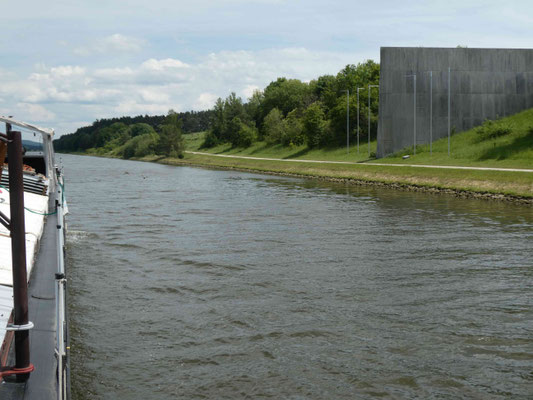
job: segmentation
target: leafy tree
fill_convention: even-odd
[[[240,129],[241,131],[242,122],[241,118],[239,116],[235,116],[226,124],[227,130],[226,136],[228,141],[233,145],[235,146],[239,146],[240,141],[239,137]]]
[[[113,152],[113,154],[121,157],[127,159],[134,157],[142,157],[154,153],[156,147],[159,141],[159,136],[154,132],[136,136],[137,137],[131,138],[131,139],[123,145],[117,148]]]
[[[330,134],[329,122],[325,119],[325,115],[322,106],[319,102],[315,102],[307,108],[304,114],[303,121],[304,134],[306,138],[307,145],[311,148],[329,144],[331,139]]]
[[[153,133],[154,132],[154,128],[150,125],[146,123],[137,123],[129,126],[128,128],[130,136],[133,137],[149,133]]]
[[[286,128],[283,118],[283,114],[281,112],[278,108],[273,108],[265,118],[263,123],[264,139],[269,143],[276,143],[281,142],[281,139]]]
[[[339,95],[337,87],[337,82],[335,77],[331,75],[323,75],[316,80],[310,81],[310,88],[315,98],[323,103],[327,111],[328,110],[334,107],[336,103],[337,99]]]
[[[278,108],[285,116],[291,111],[296,108],[303,107],[308,103],[309,98],[312,94],[309,85],[296,79],[279,78],[275,81],[270,83],[264,90],[264,98],[262,104],[262,112],[263,120],[273,108]]]
[[[255,128],[241,122],[240,124],[240,128],[237,133],[237,134],[233,136],[232,141],[233,146],[238,147],[249,147],[257,138],[257,132]]]
[[[200,148],[204,149],[213,147],[219,144],[220,142],[216,135],[214,134],[212,130],[209,130],[206,134],[204,140],[205,141],[201,144]]]
[[[254,122],[256,127],[260,127],[262,120],[262,109],[261,109],[264,98],[263,91],[255,90],[251,98],[248,99],[248,103],[244,104],[245,110],[250,120]]]
[[[203,148],[211,147],[219,143],[230,142],[234,146],[243,146],[247,143],[251,144],[250,140],[254,141],[257,137],[253,121],[247,113],[241,99],[233,92],[223,101],[220,97],[215,104],[211,128],[206,137],[202,146]]]
[[[106,119],[95,120],[91,125],[79,128],[73,133],[61,136],[59,139],[54,140],[54,145],[57,151],[83,151],[92,148],[113,149],[125,143],[132,136],[148,133],[149,131],[144,129],[137,131],[128,133],[128,135],[124,135],[124,127],[129,127],[139,124],[145,124],[150,126],[155,129],[165,121],[165,115],[150,116],[146,115],[140,115],[132,117],[128,116]],[[183,131],[187,133],[206,130],[209,128],[212,110],[205,111],[178,113],[183,123]],[[120,136],[120,140],[116,138]]]
[[[215,104],[214,108],[214,112],[212,118],[211,127],[210,131],[211,135],[215,137],[218,141],[222,140],[226,130],[225,105],[224,101],[220,98],[218,98]],[[206,147],[211,147],[209,146],[206,145]]]
[[[181,124],[177,113],[169,112],[164,124],[160,126],[159,139],[156,148],[156,154],[159,154],[172,157],[183,157],[184,143],[182,135]]]
[[[290,146],[297,145],[295,146],[301,145],[305,143],[304,126],[302,118],[302,111],[299,109],[295,109],[289,113],[284,121],[285,128],[282,135],[281,142],[283,145]]]

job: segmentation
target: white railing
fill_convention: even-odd
[[[65,223],[65,199],[63,190],[63,179],[56,167],[56,187],[57,229],[57,259],[56,286],[55,292],[56,296],[56,350],[55,348],[58,364],[58,400],[63,400],[67,399],[68,393],[67,384],[68,386],[68,380],[66,364],[67,351],[66,336],[66,283],[64,257]]]

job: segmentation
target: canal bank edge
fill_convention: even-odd
[[[465,176],[469,171],[459,170],[421,171],[421,168],[396,167],[381,167],[378,176],[356,176],[350,167],[362,168],[360,167],[378,168],[374,166],[360,165],[355,166],[338,164],[331,165],[323,164],[318,166],[305,163],[287,163],[282,160],[277,161],[241,159],[228,157],[223,159],[213,156],[187,154],[183,159],[152,156],[132,159],[137,161],[154,162],[169,165],[183,165],[249,172],[256,172],[273,175],[315,179],[354,185],[377,186],[400,190],[452,195],[456,197],[503,201],[518,204],[533,205],[533,174],[527,173],[528,178],[520,186],[526,189],[525,193],[518,194],[506,192],[513,182],[503,183],[502,178],[498,181],[479,179],[488,171],[472,171],[478,178],[469,178]],[[489,171],[493,174],[500,175],[503,179],[507,179],[514,174],[527,174],[519,172]],[[459,176],[456,182],[450,182],[440,178],[455,174]],[[382,173],[383,169],[389,169],[390,174]],[[397,172],[401,174],[406,173],[403,177],[396,176]]]
[[[334,176],[335,169],[328,169],[326,164],[320,165],[326,173],[294,172],[294,164],[289,166],[293,168],[273,167],[267,167],[260,165],[254,160],[225,157],[224,159],[214,156],[187,155],[181,159],[151,155],[140,158],[132,157],[131,161],[153,162],[167,165],[182,166],[192,166],[212,169],[231,170],[245,172],[252,172],[271,175],[313,179],[354,185],[373,186],[406,191],[412,191],[436,194],[450,195],[455,197],[499,201],[529,206],[533,206],[533,174],[531,174],[531,181],[523,186],[528,186],[527,193],[514,194],[506,192],[502,189],[498,191],[497,185],[489,189],[478,186],[483,180],[474,180],[462,179],[462,182],[469,182],[471,186],[441,184],[435,179],[425,177],[426,181],[418,183],[414,183],[401,179],[396,179],[391,173],[390,177],[375,178],[348,176]],[[99,155],[76,152],[67,153],[69,154],[94,157],[124,159],[107,155]],[[403,166],[396,167],[383,167],[397,171],[415,169]],[[452,170],[433,170],[437,176]],[[512,172],[494,171],[495,173],[522,174],[519,172]],[[370,164],[357,164],[356,167],[374,166]],[[274,161],[260,160],[265,163],[277,163]],[[422,172],[422,168],[416,168],[418,173]],[[228,160],[233,161],[233,165],[227,164]],[[465,170],[454,170],[464,174]],[[305,167],[305,163],[297,163],[299,164]],[[343,164],[337,164],[333,166],[343,166]],[[278,164],[285,160],[278,160]],[[478,173],[483,173],[483,171],[474,171]],[[250,161],[252,165],[247,165]]]

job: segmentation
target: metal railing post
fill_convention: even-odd
[[[10,124],[6,124],[6,131],[8,138],[8,159],[11,213],[10,220],[12,251],[13,294],[14,302],[14,326],[27,327],[29,323],[28,316],[28,305],[27,282],[25,233],[23,171],[22,145],[21,132],[12,131]],[[29,331],[26,329],[15,330],[15,368],[22,369],[30,367]],[[27,381],[29,373],[16,375],[18,381]]]
[[[56,281],[56,310],[57,314],[56,327],[56,351],[58,362],[58,399],[66,399],[67,387],[66,369],[66,339],[65,335],[66,329],[66,312],[65,308],[66,284],[64,257],[64,237],[65,233],[64,220],[64,196],[59,169],[57,167],[54,172],[56,183],[56,198],[57,220],[57,271],[55,275]]]

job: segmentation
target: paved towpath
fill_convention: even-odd
[[[479,167],[455,166],[427,165],[405,164],[370,163],[366,162],[333,161],[312,160],[300,159],[283,159],[245,156],[227,155],[202,152],[186,151],[186,153],[200,155],[240,159],[275,161],[291,162],[310,163],[333,164],[361,165],[376,166],[412,167],[419,168],[453,169],[471,170],[492,171],[522,172],[533,173],[533,169],[505,168]]]

